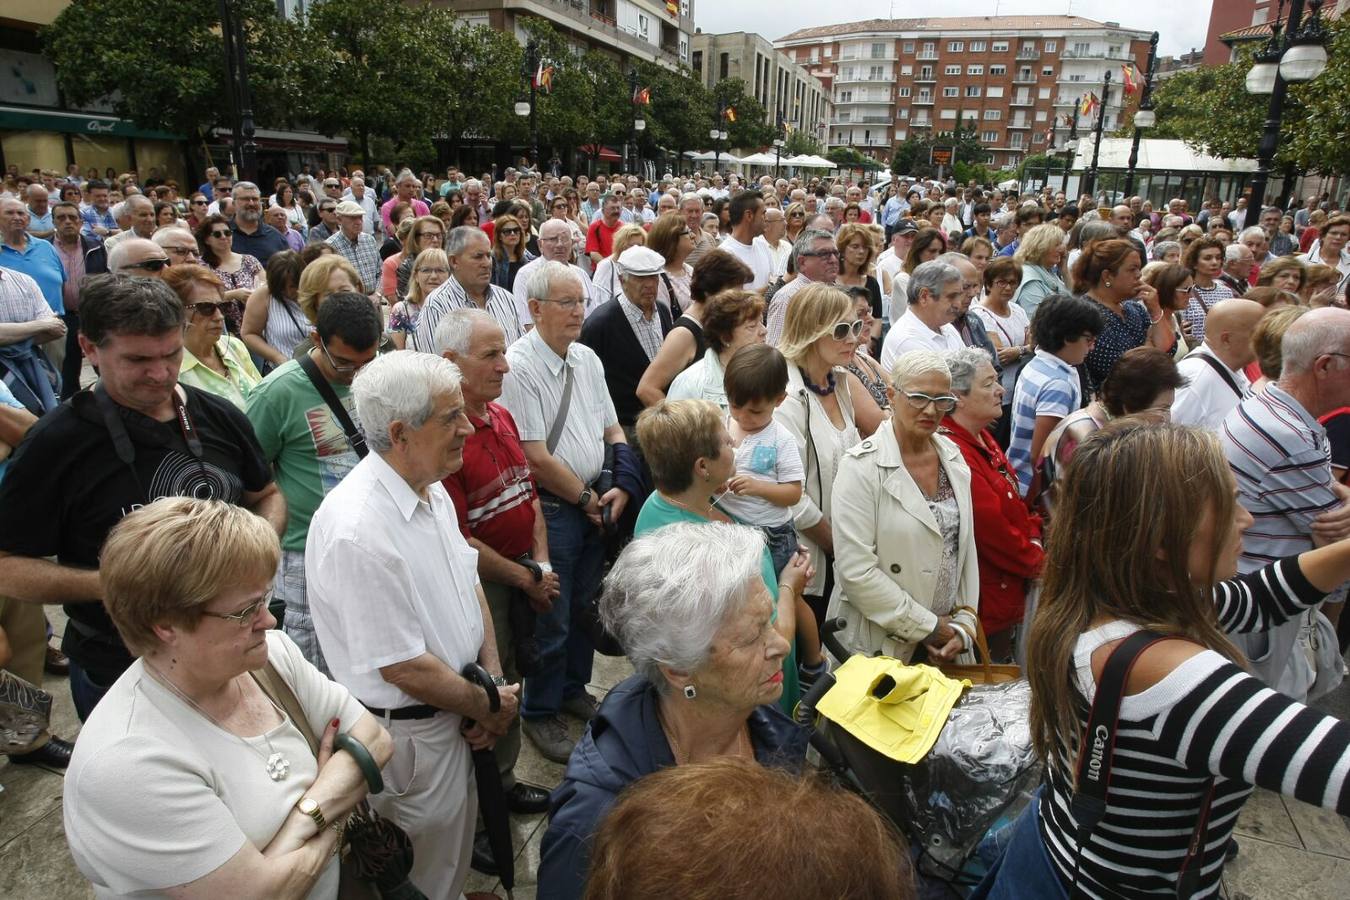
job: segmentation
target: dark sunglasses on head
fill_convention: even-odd
[[[210,316],[218,310],[223,317],[226,308],[230,305],[230,301],[201,301],[185,304],[185,308],[190,312],[204,316]]]
[[[130,269],[140,269],[153,272],[158,272],[172,263],[166,256],[165,258],[154,258],[143,260],[139,262],[127,265],[125,268]]]

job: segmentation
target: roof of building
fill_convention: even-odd
[[[1238,41],[1248,41],[1268,38],[1272,32],[1272,24],[1268,22],[1249,26],[1230,31],[1220,35],[1219,40],[1226,43]]]
[[[1097,30],[1111,28],[1144,33],[1142,29],[1125,28],[1115,23],[1106,23],[1071,15],[1016,15],[1002,16],[931,17],[900,19],[875,19],[801,29],[777,39],[779,41],[796,41],[805,39],[834,37],[857,33],[924,31],[940,32],[977,30],[996,31],[1083,29]]]

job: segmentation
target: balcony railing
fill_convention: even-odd
[[[861,105],[890,105],[890,99],[889,94],[878,98],[865,96],[848,99],[837,99],[830,101],[836,106],[850,105],[854,106]]]
[[[1015,120],[1009,122],[1006,127],[1012,129],[1029,129],[1032,127],[1032,123],[1028,121],[1021,121]]]
[[[914,57],[919,60],[938,60],[938,54],[934,51],[930,52],[921,52]]]
[[[1014,97],[1009,103],[1010,106],[1017,107],[1029,107],[1035,103],[1031,98],[1021,97]]]
[[[913,128],[928,128],[932,127],[932,119],[916,119],[918,118],[909,120],[909,126]]]
[[[836,85],[844,84],[861,83],[883,83],[890,84],[895,80],[892,77],[884,76],[871,77],[870,75],[859,74],[836,77],[833,82]]]
[[[1029,49],[1020,49],[1017,54],[1017,59],[1037,59],[1041,56],[1039,50]]]
[[[1033,75],[1018,75],[1013,78],[1013,84],[1033,84],[1037,82],[1037,77]]]
[[[1056,84],[1070,84],[1074,85],[1081,84],[1087,85],[1092,84],[1103,84],[1103,78],[1099,77],[1088,77],[1073,79],[1062,76],[1056,79]]]
[[[893,50],[880,55],[872,53],[846,53],[839,56],[838,59],[844,61],[889,61],[897,58]]]
[[[913,103],[916,105],[935,105],[935,98],[931,97],[919,96],[914,98]]]
[[[1100,50],[1078,51],[1067,49],[1060,54],[1062,59],[1095,59],[1129,61],[1133,61],[1133,57],[1123,50],[1107,51]]]

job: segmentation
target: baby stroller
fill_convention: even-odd
[[[865,797],[909,838],[920,881],[920,897],[965,897],[1000,853],[1011,825],[1041,781],[1041,767],[1032,747],[1029,725],[1030,689],[1025,679],[967,687],[947,714],[930,749],[915,764],[900,763],[871,747],[842,724],[819,712],[820,701],[838,684],[834,673],[826,673],[802,696],[795,714],[799,723],[811,730],[811,745],[819,756],[822,768],[837,782]],[[844,619],[827,620],[821,628],[822,642],[842,664],[851,656],[835,636],[844,626]],[[882,697],[891,687],[884,680],[870,687],[874,698]]]

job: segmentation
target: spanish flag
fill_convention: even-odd
[[[546,93],[551,93],[552,83],[554,71],[554,67],[550,65],[546,66],[541,62],[534,77],[534,87],[541,89]]]
[[[1094,93],[1088,92],[1083,95],[1080,107],[1080,114],[1090,118],[1100,106],[1100,102]]]
[[[737,116],[735,108],[731,106],[729,106],[725,109],[724,116],[727,122],[733,123],[737,121]]]
[[[650,96],[651,92],[649,87],[643,87],[635,90],[632,100],[633,104],[646,105],[650,105]]]
[[[1121,68],[1122,72],[1122,82],[1125,95],[1131,95],[1136,93],[1140,90],[1140,86],[1136,78],[1136,73],[1133,67],[1129,65],[1122,64]]]
[[[679,5],[678,0],[666,0],[666,9],[669,15],[674,16],[679,16]]]

